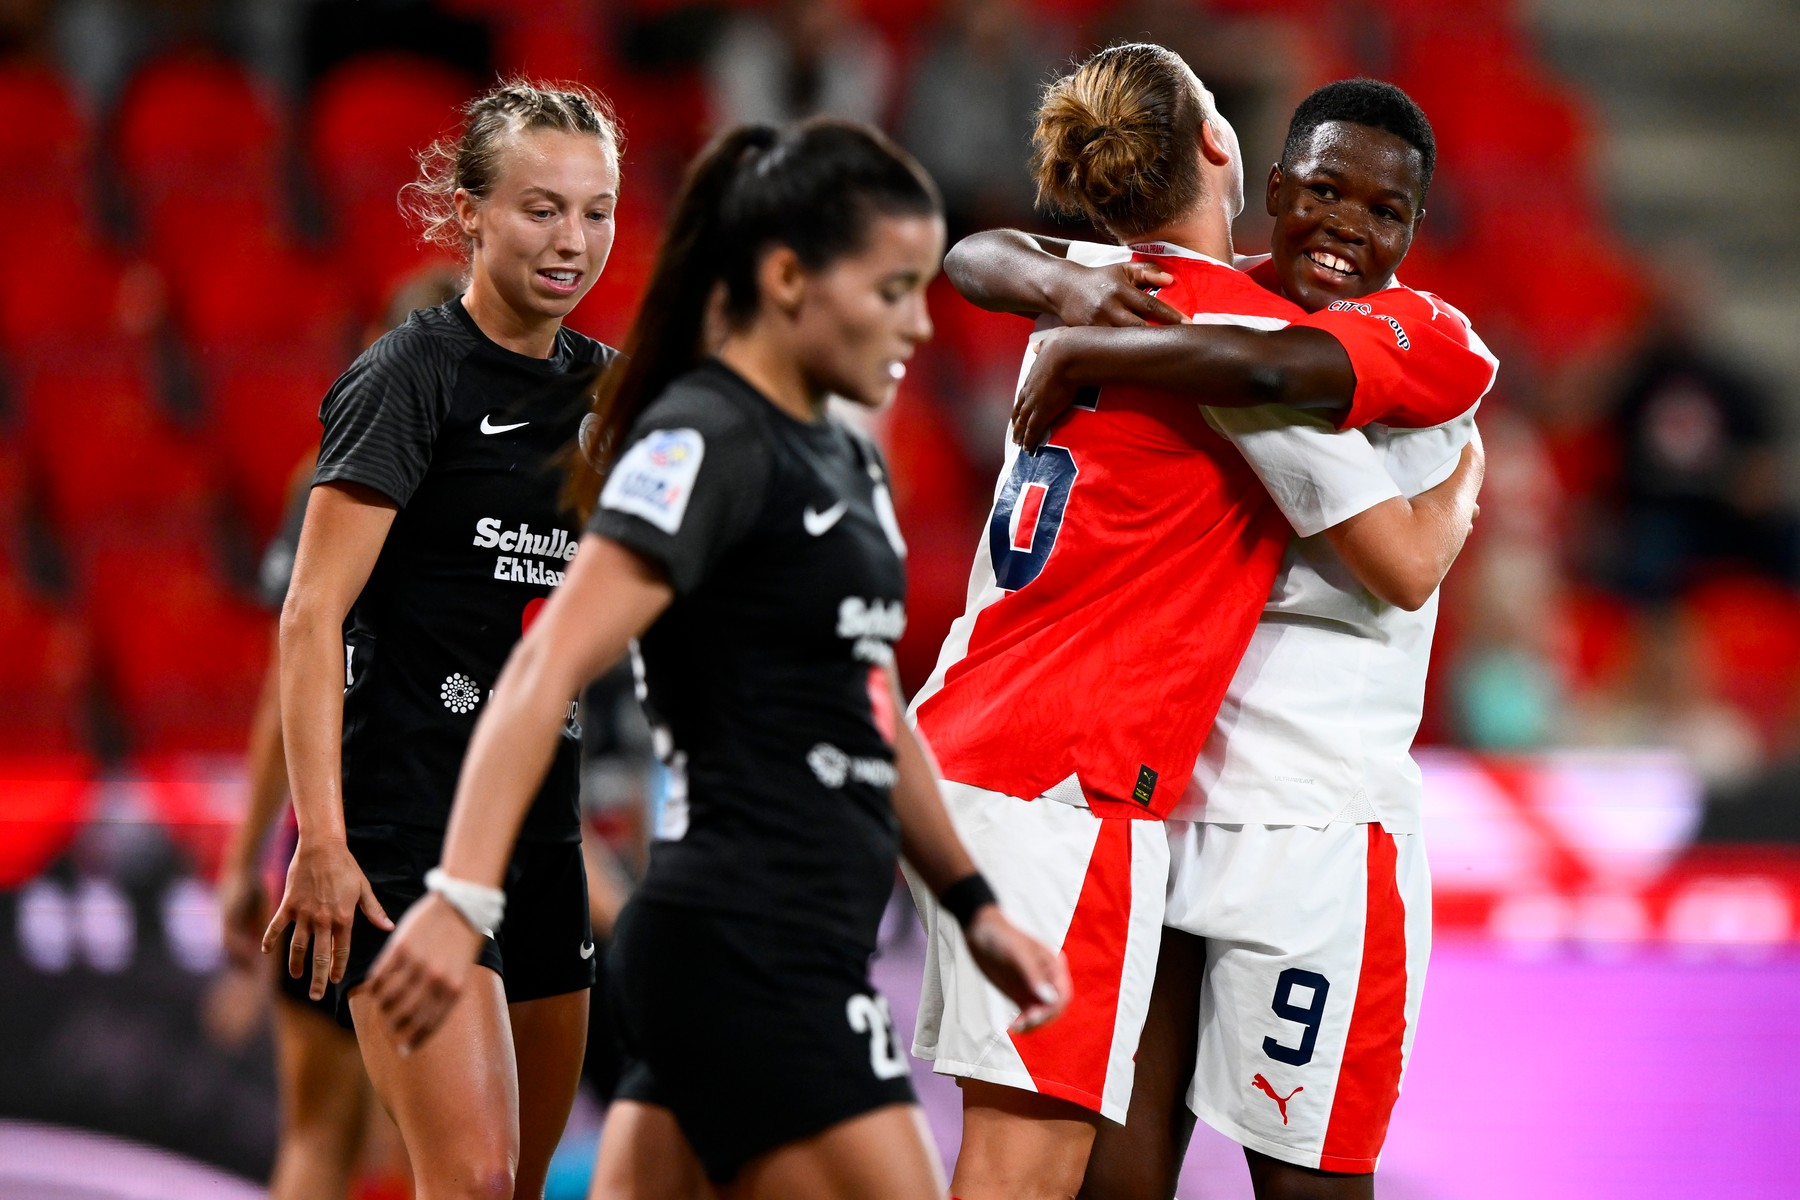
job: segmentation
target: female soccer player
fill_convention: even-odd
[[[620,920],[611,962],[628,1070],[604,1132],[595,1195],[672,1195],[670,1155],[684,1136],[710,1179],[731,1197],[941,1197],[943,1186],[884,1001],[869,984],[868,965],[898,852],[965,930],[976,961],[1032,1026],[1058,1011],[1068,986],[1058,957],[1007,922],[949,826],[925,752],[900,720],[891,649],[904,628],[903,548],[880,455],[824,412],[832,393],[872,408],[892,398],[910,356],[932,332],[923,297],[942,255],[943,222],[936,190],[915,163],[870,128],[820,120],[781,135],[758,126],[727,133],[690,170],[630,339],[630,360],[602,384],[592,445],[607,471],[581,550],[564,582],[511,659],[470,748],[432,897],[410,912],[379,962],[371,987],[398,1036],[430,1053],[467,1006],[451,1006],[502,907],[498,884],[515,830],[550,755],[565,698],[637,641],[646,703],[676,784],[644,881]],[[706,358],[709,327],[723,335]]]
[[[1392,575],[1370,575],[1337,534],[1297,539],[1179,807],[1170,816],[1172,868],[1165,935],[1127,1124],[1100,1132],[1083,1195],[1127,1198],[1171,1195],[1192,1122],[1180,1101],[1243,1145],[1260,1199],[1367,1197],[1412,1038],[1429,944],[1429,882],[1419,830],[1420,783],[1408,749],[1420,716],[1438,584],[1467,524]],[[1324,86],[1299,106],[1267,191],[1275,254],[1252,274],[1298,301],[1311,315],[1278,332],[1188,328],[1067,330],[1021,389],[1015,430],[1036,442],[1079,388],[1118,381],[1181,388],[1188,400],[1306,383],[1300,394],[1358,415],[1380,410],[1386,427],[1324,436],[1341,453],[1321,454],[1316,419],[1278,409],[1216,414],[1303,536],[1342,516],[1341,530],[1357,530],[1449,470],[1473,432],[1472,408],[1493,381],[1496,365],[1462,315],[1441,300],[1392,282],[1421,218],[1436,151],[1429,121],[1400,89],[1366,79]],[[967,293],[1003,307],[1031,309],[1045,296],[1067,317],[1148,309],[1132,285],[1020,246],[1017,235],[980,235],[953,257],[952,276]],[[1428,429],[1433,414],[1461,414]]]
[[[340,985],[339,1021],[353,1020],[370,1081],[403,1132],[420,1197],[538,1195],[577,1086],[593,965],[575,805],[578,731],[565,717],[554,769],[539,791],[507,880],[518,921],[504,941],[485,945],[477,998],[457,1011],[445,1036],[411,1057],[377,1019],[362,980],[398,914],[418,900],[439,853],[456,777],[473,725],[508,652],[565,570],[577,539],[552,460],[576,436],[591,379],[615,352],[561,325],[607,262],[619,189],[619,136],[603,100],[585,89],[513,83],[471,102],[462,134],[435,149],[411,193],[432,234],[466,251],[470,278],[461,298],[419,312],[364,353],[325,396],[321,450],[280,629],[282,723],[300,839],[264,949],[293,922],[289,972],[299,977],[311,962],[311,996]]]
[[[1124,1121],[1156,964],[1170,850],[1160,819],[1175,811],[1286,552],[1292,522],[1334,546],[1366,576],[1428,595],[1466,530],[1479,468],[1451,453],[1446,482],[1414,503],[1395,497],[1391,481],[1352,499],[1310,486],[1309,477],[1380,466],[1366,440],[1349,441],[1290,412],[1273,425],[1261,410],[1201,412],[1188,397],[1118,386],[1085,395],[1048,445],[1009,457],[965,614],[956,624],[915,710],[921,730],[942,758],[948,804],[1006,902],[1038,922],[1031,931],[1064,945],[1076,983],[1075,1001],[1054,1036],[1010,1034],[1002,1000],[970,977],[955,931],[935,921],[928,979],[916,1051],[964,1082],[965,1132],[954,1192],[962,1197],[1070,1195],[1079,1185],[1099,1120]],[[1184,63],[1158,46],[1117,46],[1050,87],[1038,117],[1039,192],[1114,232],[1146,271],[1155,265],[1165,319],[1197,321],[1226,341],[1285,338],[1302,311],[1230,268],[1229,222],[1241,205],[1241,170],[1229,128]],[[1333,359],[1300,332],[1313,357],[1205,393],[1208,402],[1243,405],[1269,399],[1322,400]],[[1392,416],[1402,399],[1371,384],[1350,420]],[[1039,335],[1036,374],[1064,334]],[[1242,456],[1221,434],[1269,448]]]

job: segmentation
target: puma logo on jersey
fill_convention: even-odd
[[[810,505],[803,512],[803,522],[806,532],[810,535],[816,537],[822,536],[836,525],[847,512],[847,501],[841,501],[822,512],[815,511]]]
[[[481,430],[484,434],[491,435],[510,431],[529,425],[528,420],[504,425],[494,425],[491,421],[491,416],[484,414],[480,426]]]
[[[1253,1086],[1262,1091],[1277,1103],[1284,1126],[1288,1124],[1287,1105],[1289,1100],[1300,1092],[1304,1090],[1304,1086],[1298,1086],[1285,1096],[1279,1095],[1263,1074],[1257,1073],[1251,1082]]]

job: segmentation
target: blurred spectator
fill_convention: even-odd
[[[1556,564],[1543,542],[1510,538],[1484,544],[1475,560],[1461,565],[1476,578],[1466,642],[1453,673],[1453,702],[1460,741],[1470,748],[1495,751],[1520,751],[1541,748],[1559,740],[1566,701],[1557,652],[1557,602],[1560,592]]]
[[[818,113],[881,124],[887,113],[892,74],[892,55],[877,33],[855,15],[849,0],[784,0],[770,12],[747,10],[729,24],[711,54],[707,68],[710,116],[715,129],[739,122],[758,122],[780,126]]]
[[[1033,197],[1027,165],[1033,119],[1050,54],[1023,13],[1020,0],[972,0],[949,8],[946,20],[923,53],[908,86],[901,139],[933,175],[943,192],[952,239],[981,228],[1021,223],[1031,212]]]
[[[1612,572],[1620,586],[1636,597],[1658,601],[1675,595],[1709,566],[1738,565],[1790,582],[1800,573],[1800,523],[1782,495],[1778,438],[1770,395],[1735,368],[1699,347],[1692,332],[1693,323],[1670,304],[1620,395],[1613,416],[1613,439],[1620,453],[1618,558]]]
[[[1673,610],[1651,614],[1638,638],[1636,667],[1625,675],[1618,686],[1595,694],[1575,712],[1569,740],[1577,744],[1613,746],[1667,746],[1681,752],[1708,789],[1741,785],[1762,766],[1762,752],[1754,726],[1743,714],[1720,698],[1718,682],[1700,646],[1694,623]]]

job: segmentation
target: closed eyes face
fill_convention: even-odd
[[[1388,131],[1336,120],[1318,125],[1301,151],[1271,170],[1267,192],[1267,212],[1276,219],[1271,245],[1276,271],[1286,295],[1310,313],[1340,299],[1352,299],[1389,287],[1422,219],[1423,161],[1417,148]]]
[[[503,154],[501,168],[485,199],[475,204],[459,192],[459,217],[473,244],[473,268],[508,306],[522,316],[561,318],[574,308],[604,268],[614,241],[619,179],[617,156],[611,146],[598,135],[535,129],[517,136]]]

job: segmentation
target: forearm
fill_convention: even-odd
[[[478,722],[463,763],[449,820],[441,865],[448,876],[492,886],[500,886],[522,821],[549,768],[571,700],[582,681],[572,678],[545,638],[525,638],[510,657]]]
[[[933,895],[941,896],[946,888],[976,871],[976,866],[957,835],[938,791],[937,773],[922,745],[910,728],[902,725],[895,746],[898,780],[891,796],[899,824],[902,855]]]
[[[1037,238],[1015,229],[983,231],[964,238],[951,248],[944,261],[944,272],[960,294],[976,306],[990,311],[1032,315],[1058,311],[1052,293],[1060,272],[1087,270],[1052,251],[1066,243]]]
[[[279,641],[271,638],[271,656],[251,720],[246,759],[248,801],[246,811],[234,829],[225,856],[226,871],[250,872],[256,868],[271,825],[287,797],[287,784],[280,716]]]
[[[1450,478],[1414,498],[1393,497],[1325,531],[1336,552],[1367,589],[1383,601],[1412,612],[1423,606],[1436,590],[1461,551],[1471,527],[1483,471],[1466,456]]]
[[[1055,368],[1076,388],[1125,384],[1189,396],[1210,407],[1239,407],[1274,403],[1304,408],[1339,407],[1349,404],[1355,385],[1354,371],[1340,343],[1328,335],[1307,328],[1264,331],[1215,323],[1116,329],[1073,328],[1057,333],[1045,352],[1056,354]]]
[[[343,809],[341,751],[345,659],[341,615],[334,619],[322,610],[290,599],[281,618],[279,722],[289,784],[302,841],[345,841],[346,835]]]

